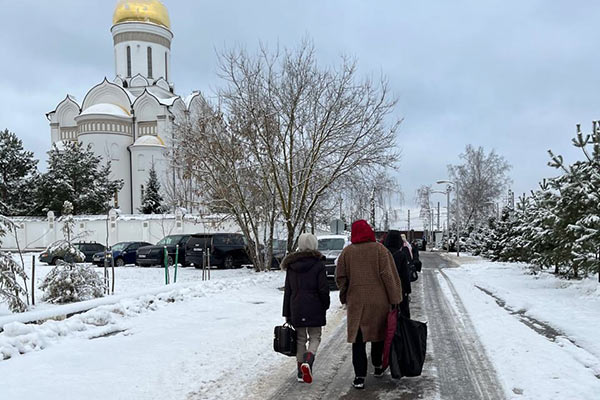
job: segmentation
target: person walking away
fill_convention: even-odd
[[[364,388],[368,364],[366,352],[366,342],[371,342],[371,359],[375,369],[374,376],[379,377],[383,376],[382,359],[386,331],[387,315],[391,305],[399,304],[402,300],[401,283],[390,252],[380,243],[376,242],[374,231],[365,220],[359,220],[352,223],[351,234],[351,244],[344,249],[338,259],[336,270],[336,282],[338,286],[341,303],[347,305],[347,341],[352,344],[352,359],[355,375],[353,386],[358,389]]]
[[[409,242],[407,240],[406,235],[402,232],[401,236],[403,247],[402,249],[405,254],[406,255],[409,266],[412,264],[413,260],[413,249]]]
[[[298,239],[298,251],[289,254],[282,260],[282,269],[286,271],[283,308],[283,315],[286,319],[297,331],[297,381],[311,383],[313,379],[313,366],[315,358],[321,339],[322,326],[326,326],[326,311],[330,305],[329,288],[322,254],[317,250],[318,244],[317,238],[309,233],[303,233]]]
[[[403,299],[399,307],[400,313],[405,317],[410,318],[410,308],[409,308],[411,288],[410,271],[406,254],[403,250],[403,243],[400,231],[394,230],[390,230],[387,234],[383,245],[389,250],[392,255],[401,282]]]

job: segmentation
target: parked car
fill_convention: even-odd
[[[280,269],[280,265],[287,252],[287,240],[277,239],[273,239],[273,256],[271,264],[271,269]]]
[[[152,244],[147,242],[120,242],[110,247],[108,255],[114,259],[114,265],[120,267],[129,264],[136,264],[137,251],[139,247],[152,246]],[[94,254],[93,259],[93,263],[97,266],[103,266],[105,258],[105,251]]]
[[[228,269],[237,266],[250,263],[247,251],[247,245],[243,235],[238,233],[217,233],[213,234],[195,234],[191,236],[186,245],[186,254],[188,263],[197,268],[202,268],[204,255],[210,250],[210,265]]]
[[[348,237],[344,235],[327,235],[318,237],[318,250],[325,256],[325,263],[326,273],[330,288],[337,289],[337,285],[335,279],[336,260],[343,250],[349,243]]]
[[[424,242],[422,238],[417,238],[413,241],[419,251],[420,250],[425,250],[424,246]]]
[[[189,234],[180,234],[178,235],[169,235],[162,239],[155,245],[139,247],[137,250],[136,264],[141,266],[164,265],[164,248],[167,247],[167,261],[168,265],[173,265],[176,257],[176,246],[179,245],[178,258],[178,264],[185,266],[189,264],[186,258],[186,243],[191,235]]]
[[[51,265],[55,265],[60,260],[67,262],[71,262],[75,261],[71,255],[66,250],[66,241],[62,240],[54,243],[49,246],[40,254],[39,259],[40,262],[44,262]],[[92,262],[94,254],[100,251],[104,251],[105,247],[104,245],[94,242],[76,242],[71,245],[84,254],[85,257],[84,262]]]

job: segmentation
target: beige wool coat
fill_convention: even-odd
[[[348,343],[354,343],[360,327],[365,342],[376,342],[385,340],[387,316],[391,304],[399,304],[402,300],[401,282],[391,254],[382,244],[375,242],[365,242],[350,245],[344,249],[338,259],[336,270],[336,282],[338,286],[341,303],[347,305],[347,339]]]

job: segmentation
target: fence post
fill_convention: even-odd
[[[32,255],[32,267],[31,286],[31,297],[32,305],[35,305],[35,255]]]
[[[164,258],[165,276],[165,285],[168,285],[169,283],[168,261],[168,255],[167,246],[164,246]]]
[[[177,279],[178,260],[179,245],[176,245],[175,263],[174,266],[175,267],[174,274],[174,283],[176,283]]]

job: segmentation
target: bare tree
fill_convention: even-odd
[[[178,144],[187,166],[194,169],[194,176],[201,181],[214,203],[234,216],[244,231],[258,242],[258,224],[276,217],[283,219],[287,229],[287,250],[293,249],[299,233],[303,231],[319,206],[329,193],[333,185],[342,178],[358,171],[366,172],[394,165],[399,158],[395,148],[396,131],[400,121],[387,124],[397,101],[390,99],[385,79],[376,84],[369,80],[358,81],[356,63],[344,57],[337,68],[322,68],[317,65],[312,44],[305,40],[297,49],[271,52],[263,46],[255,56],[241,49],[224,52],[220,55],[220,75],[226,84],[219,94],[219,105],[210,118],[198,117],[188,123]]]
[[[417,189],[416,201],[419,207],[419,216],[424,223],[424,227],[428,227],[432,217],[433,211],[431,207],[431,198],[432,190],[431,186],[423,185]]]
[[[470,226],[480,226],[495,209],[488,205],[499,199],[511,181],[507,174],[511,167],[505,158],[492,151],[486,154],[482,147],[475,148],[467,144],[464,154],[459,155],[464,164],[448,166],[449,175],[454,182],[458,183],[460,202],[461,225]]]

